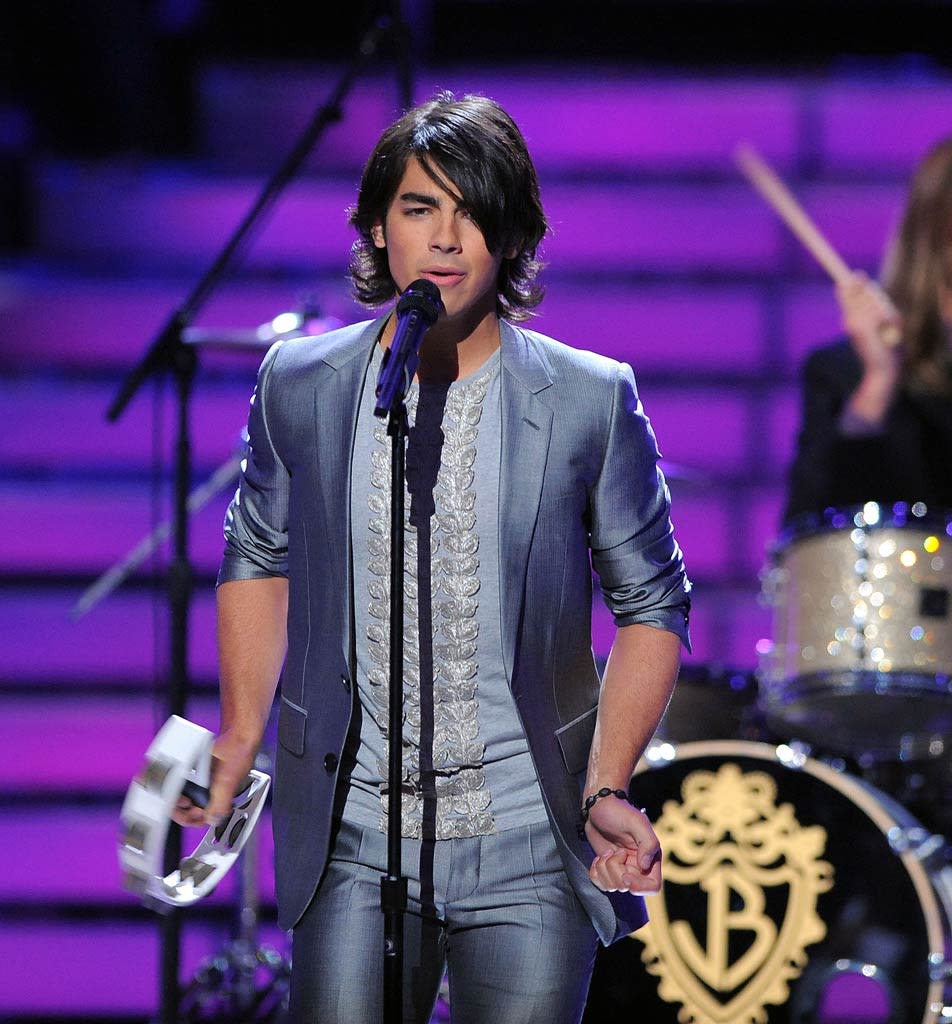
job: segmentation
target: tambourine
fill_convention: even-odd
[[[190,855],[183,857],[177,869],[165,875],[163,865],[167,836],[175,806],[183,794],[202,807],[208,802],[213,734],[208,730],[173,714],[154,738],[147,751],[142,771],[132,780],[121,809],[118,854],[125,887],[138,894],[146,904],[161,909],[162,904],[177,908],[193,904],[212,891],[233,865],[252,832],[261,813],[270,784],[269,775],[253,769],[234,797],[231,814],[220,824],[209,829]]]

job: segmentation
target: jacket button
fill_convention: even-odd
[[[324,756],[323,764],[325,769],[328,773],[332,773],[336,770],[338,763],[338,757],[333,753],[329,753]]]
[[[350,679],[347,676],[341,675],[341,682],[346,692],[350,693],[351,685]]]

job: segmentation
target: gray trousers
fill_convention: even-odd
[[[569,883],[547,821],[512,829],[490,836],[429,842],[403,840],[402,872],[409,880],[409,911],[404,917],[404,1022],[423,1024],[430,1020],[445,965],[448,970],[452,1024],[576,1024],[582,1016],[598,942],[595,930]],[[386,873],[386,838],[382,833],[342,822],[329,864],[316,896],[293,932],[290,1014],[292,1024],[377,1024],[383,1020],[383,915],[380,909],[380,876]]]

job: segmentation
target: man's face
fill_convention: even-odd
[[[459,196],[443,189],[432,180],[417,159],[411,158],[382,223],[374,226],[372,237],[377,248],[386,248],[391,274],[401,292],[411,283],[420,278],[428,279],[439,287],[448,320],[478,320],[495,311],[497,284],[502,255],[489,253],[482,233],[465,209]],[[447,183],[455,190],[455,185],[447,178]]]

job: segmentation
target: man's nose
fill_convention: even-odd
[[[431,249],[444,252],[456,252],[461,248],[460,235],[455,219],[445,217],[439,219],[434,225],[434,229],[431,237],[430,244]]]

